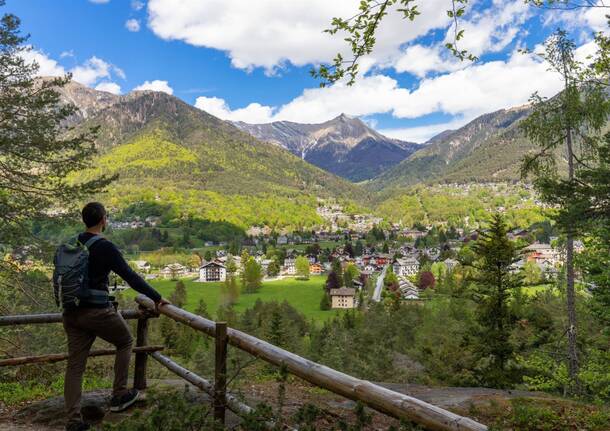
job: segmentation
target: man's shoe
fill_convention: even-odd
[[[139,395],[139,391],[135,389],[131,389],[123,395],[117,396],[112,397],[110,404],[110,410],[113,412],[120,412],[130,407],[138,399]]]
[[[84,422],[73,422],[66,425],[66,431],[83,431],[90,430],[90,425]]]

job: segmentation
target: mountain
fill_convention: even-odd
[[[111,185],[105,198],[116,208],[123,208],[136,201],[157,201],[173,204],[177,209],[179,218],[189,215],[212,220],[224,220],[243,227],[261,223],[277,227],[309,227],[321,221],[316,212],[317,198],[334,198],[349,201],[366,195],[360,188],[304,161],[276,145],[259,141],[230,124],[164,93],[148,91],[139,91],[111,98],[74,84],[69,90],[73,102],[82,108],[81,120],[71,134],[93,126],[100,126],[96,143],[100,153],[92,168],[79,174],[80,179],[102,174],[119,174],[119,180]]]
[[[358,118],[354,118],[342,114],[332,120],[318,124],[304,124],[286,121],[280,121],[264,124],[250,124],[242,122],[232,123],[242,130],[261,140],[269,142],[286,149],[305,160],[325,170],[353,181],[360,181],[372,178],[399,163],[422,146],[416,144],[397,140],[386,137],[373,130]]]
[[[64,86],[58,89],[63,100],[76,105],[79,109],[77,113],[69,119],[68,124],[71,125],[77,124],[93,116],[101,110],[119,101],[122,97],[108,92],[96,90],[80,84],[74,81],[71,81]]]
[[[503,109],[480,116],[459,129],[445,131],[429,140],[424,147],[397,165],[382,173],[368,184],[372,191],[390,187],[410,185],[421,182],[436,182],[501,181],[519,179],[519,166],[524,154],[533,149],[533,144],[526,140],[518,126],[519,122],[529,114],[531,108],[527,105],[507,109]]]

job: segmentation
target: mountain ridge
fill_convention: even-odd
[[[356,182],[371,179],[386,169],[398,163],[420,148],[420,144],[402,141],[386,137],[368,126],[358,118],[342,114],[323,123],[302,123],[287,121],[278,121],[261,124],[252,124],[238,121],[232,123],[242,130],[261,140],[280,146],[307,161],[330,172]]]
[[[444,131],[430,139],[424,147],[397,165],[384,172],[368,183],[368,187],[373,190],[412,185],[421,182],[441,182],[466,180],[485,181],[496,181],[514,180],[519,178],[518,167],[524,154],[534,148],[531,143],[526,141],[518,126],[519,122],[528,116],[531,109],[529,105],[521,105],[480,115],[465,125],[455,130]],[[490,148],[494,148],[494,152],[490,153]]]

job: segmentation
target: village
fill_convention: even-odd
[[[407,228],[399,229],[395,226],[384,231],[373,224],[370,230],[357,231],[349,229],[330,235],[319,232],[311,238],[304,239],[297,235],[281,235],[273,241],[262,233],[242,248],[242,254],[232,254],[222,245],[212,253],[208,251],[205,255],[195,254],[196,265],[175,262],[154,268],[149,261],[139,259],[131,261],[132,266],[148,280],[172,280],[187,279],[200,284],[205,290],[205,283],[225,282],[230,275],[239,277],[244,269],[244,252],[247,259],[251,258],[259,268],[263,281],[281,280],[291,278],[308,278],[312,276],[328,276],[338,265],[342,273],[349,272],[353,275],[348,283],[342,283],[327,289],[331,309],[347,309],[358,308],[364,300],[381,301],[389,288],[383,284],[388,273],[393,273],[397,278],[396,293],[402,301],[422,302],[426,289],[434,288],[435,280],[439,273],[450,273],[460,266],[460,255],[464,247],[477,238],[477,232],[464,233],[462,229],[454,229],[450,234],[431,226],[421,230]],[[521,259],[512,266],[515,272],[527,270],[534,271],[541,283],[555,279],[559,273],[565,256],[557,238],[552,236],[549,244],[532,240],[532,233],[525,229],[515,229],[509,232],[509,238],[522,244]],[[334,247],[320,248],[320,241],[335,241]],[[576,242],[576,252],[582,250],[582,243]],[[436,243],[432,247],[426,243]]]

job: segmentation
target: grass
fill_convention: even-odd
[[[0,382],[0,407],[5,406],[17,406],[21,404],[35,400],[48,398],[62,394],[64,383],[64,376],[62,374],[52,381],[43,383],[34,381],[6,382],[7,383]],[[86,373],[83,380],[83,384],[84,390],[89,390],[105,388],[109,388],[113,385],[111,381],[103,377],[98,376],[92,373]]]
[[[322,322],[338,314],[336,310],[321,311],[319,306],[323,291],[322,287],[325,280],[325,276],[312,276],[309,280],[303,281],[290,278],[263,282],[262,288],[256,293],[240,295],[234,308],[237,312],[241,312],[253,306],[258,299],[267,302],[276,301],[281,302],[286,301],[308,318],[318,322]],[[188,279],[183,279],[187,290],[187,301],[185,309],[192,311],[197,307],[200,300],[204,300],[210,313],[214,316],[220,304],[220,282],[199,283]],[[165,297],[169,297],[176,286],[176,281],[166,280],[154,280],[149,283]],[[126,297],[135,297],[135,292],[130,289],[125,292]]]

